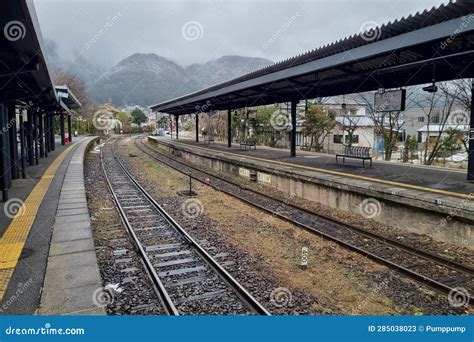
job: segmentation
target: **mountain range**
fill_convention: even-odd
[[[152,53],[145,54],[141,53],[136,53],[122,60],[108,70],[104,70],[94,65],[86,59],[80,57],[73,62],[63,64],[61,69],[80,78],[85,84],[92,99],[99,103],[110,102],[118,106],[135,104],[147,106],[177,97],[236,77],[274,63],[268,59],[231,55],[222,57],[202,63],[197,63],[184,67],[168,59]]]

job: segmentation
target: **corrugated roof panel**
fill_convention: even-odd
[[[233,79],[172,100],[163,102],[168,103],[208,93],[208,92],[222,88],[265,75],[310,62],[327,57],[349,50],[406,33],[470,14],[472,12],[474,3],[473,0],[459,0],[455,1],[451,1],[447,4],[442,4],[438,8],[434,7],[419,13],[382,25],[375,29],[381,32],[379,37],[373,40],[364,39],[359,32],[353,35],[337,41],[309,51],[300,55],[280,61],[258,70],[246,74]]]

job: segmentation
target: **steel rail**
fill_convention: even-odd
[[[185,166],[235,186],[237,186],[243,190],[250,192],[256,195],[262,196],[268,199],[280,202],[281,204],[309,215],[316,216],[336,224],[341,225],[348,229],[355,231],[360,234],[376,239],[384,243],[392,245],[394,247],[403,249],[413,255],[424,258],[431,261],[435,261],[438,263],[461,272],[468,273],[474,276],[474,268],[466,265],[449,260],[434,254],[400,242],[391,238],[385,237],[380,235],[358,227],[349,225],[326,215],[309,210],[305,208],[299,207],[291,203],[285,202],[253,189],[223,177],[219,176],[198,168],[166,155],[152,148],[141,141],[141,145],[153,152],[161,155]],[[145,151],[141,150],[151,157],[157,159]]]
[[[125,167],[119,157],[115,154],[114,150],[113,155],[118,163],[122,171],[136,187],[158,211],[168,223],[180,233],[196,250],[216,273],[232,288],[235,293],[251,310],[259,315],[271,315],[269,311],[250,294],[237,280],[214,259],[176,220],[158,204],[155,200],[140,184]],[[159,288],[164,292],[166,300],[172,305],[177,315],[179,314],[170,297],[167,293],[165,288],[155,271],[153,270],[161,286]],[[139,247],[145,253],[142,246]],[[138,244],[139,240],[135,240]]]
[[[122,221],[138,250],[140,256],[149,277],[152,282],[160,300],[165,310],[168,315],[179,315],[179,313],[172,301],[168,293],[160,279],[151,261],[145,251],[131,225],[124,211],[112,186],[106,170],[104,161],[103,160],[103,153],[101,148],[100,155],[102,170],[109,190],[113,197],[116,207],[119,212]]]
[[[297,207],[293,204],[287,203],[257,191],[250,189],[232,181],[189,165],[166,155],[148,146],[141,141],[141,145],[160,156],[180,164],[184,166],[240,188],[241,189],[277,202],[293,209],[301,211],[309,215],[315,216],[320,218],[342,226],[357,233],[376,240],[389,246],[401,249],[406,252],[429,261],[441,264],[446,267],[468,274],[472,279],[474,270],[468,266],[450,261],[430,253],[416,248],[362,229],[357,227],[351,226],[328,217],[316,213],[306,209]],[[455,291],[455,289],[438,281],[386,259],[380,256],[356,246],[301,222],[267,208],[261,204],[255,203],[239,195],[225,189],[215,187],[211,184],[203,183],[219,191],[223,192],[260,209],[311,232],[317,234],[335,242],[400,272],[416,280],[428,285],[445,294]],[[176,170],[202,182],[202,180],[197,177],[187,173],[174,166],[167,163],[141,148],[137,143],[136,145],[139,149],[150,157],[163,163]],[[474,298],[470,298],[470,303],[474,304]]]

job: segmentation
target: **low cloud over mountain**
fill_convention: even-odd
[[[67,63],[63,68],[80,78],[84,81],[92,98],[99,103],[111,102],[117,105],[137,104],[147,106],[180,96],[236,77],[263,67],[273,62],[268,59],[239,56],[226,56],[200,64],[193,64],[184,68],[170,60],[155,54],[145,54],[137,53],[126,58],[105,72],[81,60],[80,65],[90,65],[86,67],[77,68],[78,62]]]

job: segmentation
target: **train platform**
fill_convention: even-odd
[[[104,309],[93,305],[93,291],[101,287],[101,283],[91,234],[85,194],[83,175],[83,159],[86,149],[94,143],[96,137],[84,137],[64,146],[58,145],[55,151],[41,161],[39,165],[28,169],[28,178],[20,181],[16,180],[10,191],[10,201],[3,204],[1,220],[0,263],[0,314],[66,314],[87,311],[98,314],[105,314]]]
[[[209,144],[204,142],[196,142],[190,139],[184,139],[172,140],[168,138],[154,137],[168,142],[185,144],[203,149],[213,150],[255,160],[264,160],[287,167],[297,167],[318,172],[325,172],[340,176],[372,181],[378,183],[404,187],[449,196],[459,196],[474,194],[474,184],[466,181],[466,170],[460,170],[438,167],[422,166],[374,160],[373,167],[362,167],[362,160],[347,158],[344,164],[340,160],[337,164],[335,155],[297,150],[297,157],[289,158],[289,150],[259,146],[255,149],[241,149],[239,144],[234,144],[229,148],[225,143],[219,142]]]
[[[233,144],[231,148],[222,143],[209,144],[188,139],[172,140],[168,137],[153,137],[148,138],[157,142],[170,152],[180,156],[192,162],[215,170],[250,178],[252,172],[256,181],[277,189],[290,196],[294,195],[340,210],[358,214],[386,224],[414,232],[428,235],[440,241],[448,241],[457,245],[474,247],[472,231],[474,224],[474,184],[466,182],[466,172],[441,168],[400,164],[373,160],[373,167],[362,167],[362,160],[352,160],[346,159],[346,163],[337,164],[335,155],[298,151],[296,158],[290,158],[288,150],[259,146],[255,149],[241,149],[239,144]]]

